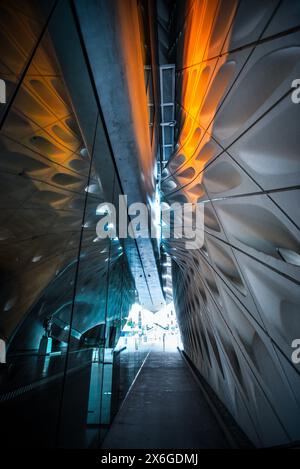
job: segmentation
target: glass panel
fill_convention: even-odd
[[[1,203],[2,207],[1,266],[2,275],[1,300],[4,307],[0,321],[1,335],[5,337],[7,352],[7,367],[1,370],[1,418],[6,437],[9,442],[20,441],[22,446],[55,446],[60,415],[67,346],[71,335],[72,340],[79,334],[76,328],[70,330],[70,324],[82,215],[89,163],[84,160],[79,150],[85,146],[76,121],[49,33],[45,32],[22,81],[2,128],[1,137]],[[29,11],[17,11],[16,22],[22,21],[23,15],[29,15]],[[80,172],[74,162],[84,165]],[[22,28],[17,37],[22,39]]]
[[[11,99],[22,74],[29,61],[47,20],[54,3],[54,1],[45,1],[29,0],[25,2],[21,2],[17,0],[12,0],[8,2],[1,2],[0,9],[0,77],[5,83],[5,100],[6,104],[0,106],[0,122],[5,111]]]
[[[0,137],[0,208],[1,311],[0,318],[1,358],[0,383],[1,440],[3,444],[30,447],[98,447],[145,357],[147,347],[142,343],[129,343],[121,334],[136,296],[134,281],[134,264],[138,259],[135,241],[96,237],[96,226],[102,215],[97,208],[101,202],[118,204],[120,188],[112,157],[100,117],[69,3],[59,2],[43,35],[32,56],[4,121]],[[15,29],[28,12],[21,7],[15,10]],[[14,62],[13,51],[7,49],[4,55],[8,62]],[[25,63],[25,59],[14,74],[18,80]],[[36,45],[34,41],[28,47],[27,58]],[[23,29],[15,36],[22,42]]]

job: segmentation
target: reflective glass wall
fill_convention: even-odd
[[[118,340],[136,295],[130,261],[136,257],[134,244],[115,239],[97,237],[96,226],[103,213],[98,207],[102,202],[115,203],[121,192],[99,104],[89,73],[87,60],[71,2],[35,1],[19,1],[1,2],[0,78],[7,84],[6,104],[0,105],[1,132],[0,149],[0,220],[0,329],[1,351],[0,380],[1,441],[16,446],[55,447],[93,447],[98,446],[147,353],[147,345],[139,344],[132,349]]]

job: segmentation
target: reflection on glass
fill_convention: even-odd
[[[20,46],[13,49],[7,44],[4,56],[8,61],[1,66],[10,70],[17,88],[2,126],[0,138],[1,217],[0,234],[1,279],[0,296],[1,300],[0,329],[1,352],[0,385],[1,427],[6,430],[1,442],[26,447],[98,447],[143,359],[145,352],[116,347],[135,297],[135,289],[129,261],[136,248],[116,239],[97,239],[96,224],[102,215],[96,211],[99,203],[116,201],[121,192],[84,60],[76,28],[65,28],[65,21],[72,25],[73,19],[68,2],[59,2],[42,37],[41,30],[50,13],[45,11],[44,21],[39,9],[44,2],[25,2],[33,8],[29,11],[19,1],[9,24]],[[81,71],[81,83],[85,90],[84,97],[79,100],[76,86],[77,70]],[[26,39],[27,22],[31,24],[38,18],[31,42]],[[74,53],[70,64],[64,42],[72,42]],[[16,54],[19,47],[22,57]],[[8,14],[8,5],[3,11]]]

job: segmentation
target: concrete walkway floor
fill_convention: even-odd
[[[170,352],[162,352],[152,351],[147,359],[130,392],[117,415],[104,441],[102,448],[111,449],[119,448],[124,449],[130,448],[155,449],[190,449],[213,448],[228,448],[228,443],[214,416],[188,368],[178,351]]]

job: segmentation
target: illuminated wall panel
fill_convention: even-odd
[[[242,2],[218,2],[192,1],[187,4],[185,20],[177,32],[177,130],[178,142],[177,149],[164,171],[163,191],[168,202],[183,200],[205,202],[205,242],[202,249],[189,251],[178,241],[165,246],[173,258],[174,296],[186,352],[250,438],[258,446],[287,444],[300,439],[299,365],[292,363],[292,341],[300,336],[299,296],[300,264],[299,209],[299,131],[300,107],[291,101],[291,82],[300,75],[300,31],[290,30],[300,23],[299,2],[288,1]]]

